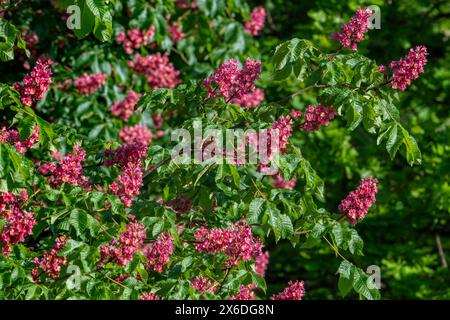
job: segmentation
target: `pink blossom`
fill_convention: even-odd
[[[300,118],[302,116],[302,112],[298,110],[291,110],[290,115],[291,116],[294,118]]]
[[[393,61],[390,63],[390,67],[393,71],[392,89],[401,89],[403,92],[409,84],[410,85],[411,81],[417,79],[420,73],[424,72],[424,67],[427,62],[426,56],[428,55],[426,46],[418,46],[409,51],[408,55],[404,58],[402,58],[398,61]]]
[[[180,41],[184,38],[185,34],[183,32],[181,28],[181,24],[178,20],[170,25],[169,26],[169,32],[171,40],[175,43],[179,42]]]
[[[328,126],[331,119],[333,119],[336,113],[333,106],[324,106],[320,104],[316,106],[309,105],[306,110],[305,115],[305,121],[302,126],[303,130],[307,132],[318,131],[321,125]]]
[[[94,74],[90,74],[84,73],[84,74],[76,79],[75,78],[74,84],[75,88],[82,94],[84,95],[93,93],[103,86],[105,83],[108,75],[99,73]]]
[[[67,183],[87,189],[91,189],[89,185],[90,180],[85,177],[83,173],[83,168],[82,164],[86,158],[86,153],[80,146],[76,145],[73,148],[73,153],[68,153],[65,158],[56,163],[51,162],[42,164],[37,171],[42,174],[47,176],[47,178],[51,186],[55,188]]]
[[[256,90],[254,82],[260,78],[261,62],[247,58],[244,66],[240,70],[237,60],[233,59],[226,61],[209,77],[203,82],[208,91],[208,97],[214,97],[217,95],[217,91],[225,98],[225,102],[227,103],[234,99],[240,99],[245,95]],[[212,83],[215,83],[216,88],[212,89]]]
[[[38,59],[35,66],[32,70],[31,73],[25,76],[22,83],[14,83],[13,85],[14,89],[18,90],[20,94],[22,103],[27,106],[34,107],[37,101],[42,100],[45,93],[49,90],[49,86],[52,81],[51,76],[52,72],[49,68],[52,63],[52,60],[48,60]]]
[[[379,72],[382,73],[386,73],[387,71],[387,69],[385,65],[380,65],[378,69]]]
[[[302,296],[303,296],[305,292],[304,287],[304,282],[302,281],[289,281],[288,283],[288,287],[284,289],[284,291],[276,295],[272,296],[271,300],[302,300]]]
[[[377,179],[372,179],[372,177],[365,178],[367,179],[362,179],[359,185],[355,191],[350,192],[346,198],[342,200],[338,208],[340,212],[344,213],[351,224],[356,224],[357,220],[362,220],[365,216],[372,205],[376,200],[375,195],[378,191],[377,184],[378,183]]]
[[[105,161],[105,165],[109,166],[114,164],[118,164],[120,168],[124,168],[128,166],[129,163],[133,163],[140,166],[142,164],[142,160],[146,157],[147,153],[148,146],[140,141],[133,141],[135,142],[125,144],[114,151],[110,150],[105,151],[105,155],[107,158]]]
[[[269,263],[269,253],[268,251],[264,251],[266,252],[259,254],[261,255],[256,256],[255,261],[255,271],[262,276],[264,276],[266,272],[268,263]]]
[[[32,270],[32,276],[34,281],[38,283],[39,277],[39,267],[45,273],[49,275],[51,278],[56,279],[59,275],[62,266],[66,265],[68,261],[66,257],[60,257],[58,254],[68,240],[68,237],[62,236],[57,238],[55,243],[53,247],[49,251],[45,253],[41,259],[35,258],[33,262],[36,266],[36,268]]]
[[[26,44],[26,47],[29,51],[32,58],[37,57],[36,46],[39,42],[39,38],[33,31],[24,29],[21,33],[22,37]],[[30,65],[28,60],[24,53],[20,52],[18,59],[23,62],[23,67],[28,70],[30,69]]]
[[[288,181],[285,181],[283,177],[282,177],[280,173],[277,173],[274,177],[272,181],[272,183],[276,188],[287,189],[292,189],[295,187],[297,180],[298,179],[294,178]]]
[[[264,8],[265,7],[259,6],[253,9],[250,16],[250,21],[246,21],[245,24],[245,29],[249,34],[253,36],[258,36],[259,32],[264,26],[266,16],[266,12]]]
[[[33,212],[29,212],[23,209],[23,207],[27,201],[28,197],[26,189],[23,189],[20,196],[14,194],[10,192],[0,192],[0,215],[3,219],[3,226],[0,232],[0,244],[3,244],[2,254],[7,257],[12,250],[11,246],[25,241],[25,236],[32,234],[32,230],[37,221],[34,219],[35,213]]]
[[[263,90],[257,87],[254,91],[243,95],[240,98],[236,99],[236,98],[232,100],[232,103],[236,104],[243,108],[254,108],[259,106],[262,101],[263,101],[265,96]]]
[[[127,97],[123,100],[112,105],[110,108],[111,113],[115,116],[125,121],[133,114],[136,104],[142,95],[137,93],[132,90],[131,89],[128,93]]]
[[[202,226],[201,228],[196,231],[194,235],[196,240],[195,248],[198,252],[215,253],[223,252],[229,257],[226,263],[228,266],[235,265],[240,261],[245,261],[254,260],[257,256],[261,255],[262,245],[259,239],[253,237],[251,227],[246,223],[241,221],[234,225],[230,225],[229,229],[222,229],[214,228],[209,230]]]
[[[135,73],[142,74],[146,77],[148,85],[153,89],[164,87],[165,88],[171,88],[175,86],[182,81],[178,78],[180,71],[176,70],[173,65],[169,60],[167,52],[161,55],[160,51],[155,54],[150,55],[143,57],[137,53],[134,61],[129,61],[128,63],[129,67],[133,69]]]
[[[149,292],[150,293],[143,293],[140,298],[140,300],[161,300],[161,298],[157,295],[153,293]]]
[[[217,288],[213,286],[212,282],[206,277],[202,276],[197,276],[199,277],[194,278],[191,282],[192,287],[196,290],[200,291],[201,292],[206,292],[208,291],[213,293],[215,292]]]
[[[372,11],[369,9],[357,9],[355,16],[351,18],[349,22],[341,26],[341,33],[336,32],[332,34],[332,38],[339,41],[343,48],[350,47],[353,51],[357,51],[357,43],[361,42],[364,38],[364,36],[368,29],[368,20],[372,14]]]
[[[158,235],[157,240],[149,245],[144,249],[144,253],[147,257],[148,261],[147,267],[156,272],[163,272],[165,268],[170,262],[170,256],[173,252],[174,248],[173,241],[173,237],[169,233],[165,232]]]
[[[137,142],[147,145],[151,144],[152,138],[152,132],[144,125],[136,125],[129,127],[125,127],[120,131],[119,135],[119,139],[125,144],[127,144]]]
[[[30,136],[24,140],[20,140],[20,135],[18,131],[13,129],[7,130],[4,126],[0,132],[0,143],[14,143],[19,153],[23,154],[36,143],[39,141],[39,127],[35,126]]]
[[[109,186],[111,193],[118,196],[125,206],[130,207],[132,203],[134,197],[140,194],[140,189],[143,185],[143,175],[142,170],[139,163],[137,164],[130,161],[123,169],[122,173],[119,175],[118,179]]]
[[[274,122],[272,130],[276,130],[278,131],[279,143],[279,149],[281,153],[285,153],[289,139],[292,134],[292,119],[288,116],[280,116],[279,120]]]
[[[255,289],[255,285],[254,284],[250,284],[248,285],[241,285],[237,294],[230,297],[230,300],[255,300],[255,293],[252,291]]]
[[[99,250],[101,257],[99,263],[105,264],[109,262],[114,262],[120,265],[125,266],[131,261],[133,257],[139,250],[146,236],[145,227],[141,223],[137,222],[133,222],[126,225],[126,231],[121,233],[118,240],[113,239],[106,245],[100,246]]]
[[[188,9],[193,9],[197,8],[197,5],[195,0],[175,0],[175,4],[177,8]]]
[[[140,47],[148,44],[149,40],[153,38],[155,29],[153,25],[146,31],[142,31],[137,28],[131,29],[126,32],[120,32],[116,38],[116,42],[123,44],[124,51],[128,54],[132,54],[135,49],[139,49]]]

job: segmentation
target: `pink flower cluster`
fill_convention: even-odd
[[[168,30],[170,35],[171,40],[175,43],[179,42],[180,41],[184,38],[185,34],[183,32],[181,28],[181,24],[179,21],[175,21],[177,22],[174,22],[170,25]]]
[[[288,116],[280,116],[279,120],[274,122],[272,129],[272,130],[276,130],[278,131],[279,143],[279,149],[281,153],[285,153],[289,139],[292,134],[292,127],[291,127],[293,122],[291,118]]]
[[[10,192],[0,192],[0,215],[3,219],[3,226],[0,232],[0,244],[3,244],[2,254],[7,257],[12,250],[11,246],[25,241],[25,235],[32,235],[32,230],[37,221],[34,219],[35,213],[24,210],[23,206],[28,199],[27,191],[24,188],[20,196],[14,194]]]
[[[203,226],[194,233],[196,241],[195,247],[198,252],[217,253],[221,252],[225,253],[228,257],[226,264],[229,266],[235,265],[240,261],[249,261],[261,255],[262,249],[262,245],[258,238],[254,238],[250,226],[244,222],[239,222],[234,225],[231,225],[229,229],[223,229],[215,228],[208,230]]]
[[[35,126],[30,136],[24,140],[20,140],[20,135],[18,131],[13,129],[7,130],[4,126],[0,132],[0,143],[14,143],[19,153],[23,154],[37,142],[39,141],[39,127]]]
[[[131,144],[136,142],[148,145],[151,143],[152,139],[152,132],[144,125],[136,125],[129,127],[125,127],[120,131],[119,135],[119,139],[125,144]]]
[[[410,85],[411,81],[417,79],[420,73],[424,72],[424,67],[427,62],[426,56],[428,55],[426,46],[418,46],[409,51],[408,55],[404,58],[402,58],[398,61],[394,61],[390,63],[390,67],[393,71],[392,89],[400,89],[404,91],[408,85]]]
[[[151,293],[143,293],[140,298],[140,300],[161,300],[161,298],[157,295],[153,293],[149,292]]]
[[[305,115],[305,121],[302,126],[302,129],[307,132],[318,131],[321,125],[328,126],[331,119],[333,119],[336,113],[333,106],[324,106],[320,104],[316,106],[309,105],[306,110]]]
[[[37,53],[36,50],[36,46],[39,42],[39,38],[33,31],[24,29],[21,33],[23,38],[26,43],[26,47],[29,51],[31,57],[36,57]],[[23,67],[28,70],[30,69],[30,65],[25,54],[22,52],[20,52],[18,58],[19,60],[23,62]]]
[[[55,188],[67,183],[87,189],[90,189],[89,182],[91,181],[84,176],[82,163],[86,160],[86,153],[80,146],[76,145],[73,148],[73,153],[68,153],[63,160],[59,154],[55,151],[54,155],[59,162],[60,163],[55,163],[51,162],[42,164],[37,171],[46,176],[51,186]]]
[[[103,86],[105,83],[108,75],[99,73],[94,74],[90,74],[84,73],[84,74],[76,79],[75,78],[74,84],[75,88],[82,94],[84,95],[93,93]]]
[[[263,90],[257,87],[254,91],[243,95],[239,98],[232,99],[232,103],[236,104],[243,108],[254,108],[259,106],[262,101],[263,101],[265,96]]]
[[[115,116],[125,121],[133,114],[136,104],[142,95],[137,93],[132,90],[131,89],[128,93],[127,97],[123,100],[112,105],[110,108],[111,113]]]
[[[173,65],[169,60],[167,52],[161,55],[160,51],[155,54],[150,55],[143,57],[138,54],[135,57],[135,61],[129,61],[128,63],[129,67],[133,69],[135,73],[145,75],[148,85],[153,89],[164,87],[165,88],[171,88],[175,86],[182,81],[178,78],[180,71],[176,70]]]
[[[289,281],[288,283],[288,287],[284,289],[284,291],[276,295],[272,296],[271,300],[302,300],[302,298],[305,292],[304,287],[304,282],[302,281]]]
[[[262,276],[264,276],[266,272],[269,261],[269,253],[270,252],[266,251],[265,252],[255,257],[255,271]]]
[[[365,178],[367,179],[362,179],[359,185],[355,191],[350,192],[346,198],[342,200],[338,208],[340,212],[344,213],[351,224],[356,224],[357,220],[362,220],[365,216],[367,214],[368,210],[376,200],[375,195],[378,191],[377,183],[378,183],[377,179],[372,179],[372,177]]]
[[[66,265],[68,261],[66,257],[62,257],[58,256],[59,251],[61,250],[68,240],[68,237],[62,236],[57,238],[55,243],[53,247],[49,251],[45,253],[41,259],[35,258],[33,262],[36,266],[36,268],[32,270],[32,276],[34,281],[38,283],[39,277],[39,267],[45,273],[54,279],[58,277],[62,266]]]
[[[341,26],[341,33],[336,32],[332,34],[332,38],[339,41],[342,48],[349,47],[354,51],[358,50],[357,49],[357,43],[361,42],[364,38],[364,36],[368,29],[368,20],[372,14],[372,11],[369,9],[357,9],[355,16],[351,18],[349,22]]]
[[[194,278],[191,282],[192,287],[196,290],[200,291],[201,292],[206,292],[208,291],[213,293],[215,292],[217,288],[213,286],[212,282],[206,277],[202,276],[197,276],[199,277]]]
[[[118,148],[114,151],[108,150],[104,152],[105,156],[110,157],[105,161],[105,165],[110,166],[117,163],[122,170],[131,163],[139,167],[142,163],[142,160],[146,157],[147,153],[147,145],[143,143],[138,141],[133,141],[135,142],[125,144]]]
[[[165,268],[170,262],[170,256],[173,252],[174,249],[173,238],[169,233],[165,232],[158,235],[157,240],[144,249],[144,253],[147,257],[148,261],[147,267],[156,272],[163,272]]]
[[[99,263],[105,264],[109,262],[115,262],[120,265],[125,266],[132,260],[134,254],[138,252],[146,236],[145,227],[141,223],[137,222],[131,222],[126,227],[126,231],[122,232],[118,240],[113,239],[106,245],[102,246],[101,245],[99,249],[101,257]]]
[[[274,177],[272,181],[272,184],[277,188],[285,189],[289,189],[289,190],[294,188],[296,184],[297,180],[298,179],[294,178],[288,181],[285,181],[281,175],[279,174],[281,173],[277,173]]]
[[[237,294],[230,297],[230,300],[255,300],[255,293],[252,291],[255,289],[255,285],[254,284],[250,284],[248,285],[241,285]]]
[[[252,11],[250,17],[250,21],[246,21],[244,26],[247,33],[248,33],[253,36],[258,36],[259,32],[264,26],[266,16],[266,12],[263,6],[256,6]]]
[[[139,49],[140,47],[148,44],[150,39],[152,39],[154,35],[154,31],[155,29],[153,25],[146,31],[142,31],[137,28],[132,29],[125,32],[119,32],[116,38],[116,42],[123,44],[124,51],[128,54],[132,54],[135,49]]]
[[[239,69],[238,60],[233,59],[223,62],[221,66],[209,77],[205,79],[204,84],[208,91],[208,97],[214,97],[217,95],[217,91],[225,98],[225,102],[228,103],[234,99],[238,99],[238,101],[245,95],[256,90],[254,82],[260,78],[261,62],[247,58],[245,63],[241,70]],[[212,88],[211,84],[215,82],[216,88]]]
[[[130,207],[133,201],[134,197],[140,194],[140,189],[143,185],[143,175],[141,165],[131,162],[122,170],[122,173],[118,176],[117,181],[113,182],[109,187],[112,194],[117,195],[125,206]]]
[[[32,70],[31,73],[25,76],[22,83],[14,83],[13,85],[14,89],[18,90],[20,94],[22,103],[27,106],[34,107],[36,102],[43,99],[44,93],[49,90],[49,86],[52,81],[51,76],[52,72],[49,68],[52,63],[52,60],[46,60],[38,59],[35,66]]]

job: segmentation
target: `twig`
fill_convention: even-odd
[[[436,243],[438,250],[442,265],[444,268],[448,268],[448,266],[446,258],[445,253],[443,250],[440,238],[440,237],[436,232],[435,237]]]

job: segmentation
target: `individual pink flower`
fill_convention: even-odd
[[[398,61],[391,61],[390,66],[393,72],[392,89],[401,89],[403,92],[409,84],[410,85],[411,81],[417,79],[420,73],[424,72],[424,67],[427,62],[426,56],[428,55],[426,46],[418,46],[409,51],[408,55],[404,58],[402,58]]]
[[[146,236],[145,227],[141,223],[137,222],[132,222],[127,225],[125,231],[120,234],[119,239],[113,239],[106,245],[100,246],[99,250],[101,257],[99,263],[105,264],[109,262],[114,262],[120,265],[125,266],[133,259],[134,254],[138,253],[141,247]]]
[[[134,113],[136,104],[140,98],[142,94],[139,94],[132,90],[130,90],[127,95],[127,97],[123,100],[112,105],[110,108],[111,113],[115,116],[123,120],[124,121],[128,120],[130,116]]]
[[[226,265],[230,266],[235,265],[240,261],[245,261],[254,260],[257,256],[261,255],[262,245],[258,238],[254,238],[250,226],[246,223],[241,221],[234,225],[230,225],[229,229],[223,228],[225,229],[214,228],[209,230],[202,226],[202,227],[195,232],[194,236],[196,240],[195,248],[198,252],[213,253],[218,253],[222,252],[229,257],[227,258]]]
[[[197,8],[197,4],[195,0],[175,0],[175,4],[177,8],[188,9],[193,9]]]
[[[244,65],[240,70],[237,60],[233,59],[226,61],[209,77],[203,82],[208,91],[208,97],[215,97],[218,93],[224,97],[226,104],[234,99],[240,99],[245,95],[256,90],[254,82],[260,78],[261,65],[261,61],[247,59]],[[214,82],[215,88],[211,87]]]
[[[53,188],[58,187],[66,183],[81,187],[86,189],[90,189],[90,180],[85,177],[83,173],[83,165],[82,165],[86,158],[86,153],[79,145],[74,145],[72,153],[68,153],[65,158],[60,160],[59,163],[55,163],[51,162],[42,164],[37,171],[46,176],[50,184]]]
[[[52,81],[51,76],[52,72],[50,68],[49,68],[52,63],[52,60],[48,60],[38,59],[35,66],[32,70],[31,73],[25,76],[22,83],[14,83],[13,85],[14,89],[18,90],[20,94],[22,103],[27,106],[31,107],[35,106],[36,102],[43,99],[45,93],[49,90],[49,86]]]
[[[380,65],[378,69],[379,72],[382,73],[387,73],[387,69],[385,65]]]
[[[130,207],[132,203],[134,197],[140,194],[140,189],[143,185],[143,175],[140,163],[136,164],[137,163],[129,162],[126,166],[115,182],[111,183],[109,187],[112,194],[117,195],[125,206]]]
[[[58,255],[59,252],[67,242],[69,238],[62,236],[57,238],[55,243],[53,247],[49,251],[45,253],[41,259],[35,258],[33,262],[36,266],[36,268],[32,270],[32,276],[34,281],[38,283],[39,277],[39,269],[41,269],[44,273],[48,274],[51,278],[56,279],[59,275],[62,266],[66,265],[68,261],[66,257],[62,257]]]
[[[199,277],[194,278],[191,282],[192,287],[196,290],[197,290],[201,292],[206,292],[208,291],[213,293],[215,292],[217,288],[213,286],[212,282],[207,277],[201,276],[197,276]]]
[[[13,129],[7,130],[4,126],[0,132],[0,143],[10,143],[15,145],[18,152],[23,154],[36,143],[39,141],[39,130],[38,126],[35,126],[32,132],[29,137],[23,140],[20,140],[20,135],[18,131]]]
[[[257,87],[254,91],[243,95],[239,98],[232,99],[232,103],[236,104],[243,108],[254,108],[259,106],[264,99],[265,95],[263,90]]]
[[[272,296],[271,300],[302,300],[302,298],[305,292],[304,287],[304,282],[302,281],[289,281],[288,283],[288,287],[283,290],[284,291],[276,295]]]
[[[148,268],[156,272],[163,272],[165,268],[170,262],[170,256],[173,252],[174,249],[173,238],[169,233],[166,232],[159,234],[157,240],[150,244],[144,249],[144,253],[148,259],[147,268]]]
[[[153,293],[149,292],[150,293],[143,293],[140,298],[140,300],[161,300],[161,298],[157,295]]]
[[[32,234],[32,230],[36,223],[36,220],[34,219],[35,213],[26,211],[23,207],[27,201],[28,197],[26,189],[23,189],[20,196],[14,194],[10,192],[0,192],[0,216],[3,220],[3,226],[0,230],[0,244],[3,245],[2,252],[3,256],[8,256],[12,250],[11,246],[25,241],[25,237]]]
[[[248,285],[241,285],[237,294],[230,297],[230,300],[255,300],[255,294],[253,290],[255,289],[255,285],[254,284],[250,284]]]
[[[265,275],[269,261],[269,253],[268,251],[264,251],[266,252],[259,254],[261,255],[256,256],[255,261],[255,272],[262,276],[266,276]]]
[[[302,129],[307,132],[310,132],[319,130],[320,126],[328,126],[330,121],[333,119],[336,113],[333,106],[324,106],[320,104],[316,106],[309,105],[306,110],[305,115],[305,121],[302,126]]]
[[[120,32],[116,38],[116,42],[123,44],[124,51],[128,54],[132,54],[134,50],[138,49],[142,46],[147,45],[154,35],[154,30],[156,29],[152,25],[147,31],[143,30],[142,31],[137,28],[131,29],[126,32]]]
[[[91,94],[98,90],[100,88],[105,84],[108,75],[99,73],[94,74],[90,74],[84,73],[83,75],[74,80],[74,85],[78,92],[84,95]]]
[[[144,125],[136,125],[129,127],[125,127],[120,131],[119,135],[119,139],[125,144],[127,144],[137,142],[148,145],[151,143],[152,139],[152,132]]]
[[[377,179],[372,179],[372,177],[370,177],[361,180],[360,184],[357,189],[351,192],[346,198],[342,200],[338,207],[339,211],[346,215],[348,220],[352,224],[356,224],[357,220],[362,220],[365,216],[372,205],[376,200],[375,196],[378,191],[377,183],[378,183]]]
[[[333,39],[338,40],[343,48],[350,47],[353,51],[357,51],[357,43],[361,42],[364,38],[364,36],[368,29],[368,20],[372,14],[372,11],[369,9],[357,9],[355,16],[351,18],[349,22],[341,26],[341,33],[337,32],[333,33],[332,36]]]
[[[183,32],[181,28],[181,23],[178,21],[176,21],[169,25],[169,32],[172,42],[176,43],[180,41],[184,38],[185,34]]]
[[[266,16],[266,12],[263,6],[256,6],[252,11],[250,17],[250,21],[246,21],[245,24],[245,29],[249,34],[256,37],[264,26]]]
[[[178,78],[180,71],[176,70],[173,65],[169,60],[167,52],[162,55],[159,51],[157,53],[143,57],[139,54],[136,54],[134,61],[129,61],[128,63],[129,67],[133,69],[136,74],[141,74],[145,76],[148,84],[152,89],[161,88],[173,88],[182,81]]]

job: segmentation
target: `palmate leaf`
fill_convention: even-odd
[[[342,296],[346,296],[352,288],[359,294],[361,298],[364,298],[368,300],[375,300],[380,298],[380,294],[378,289],[372,287],[370,282],[369,277],[364,271],[357,267],[347,260],[343,260],[340,265],[338,269],[338,273],[340,274],[338,285],[339,290]]]

